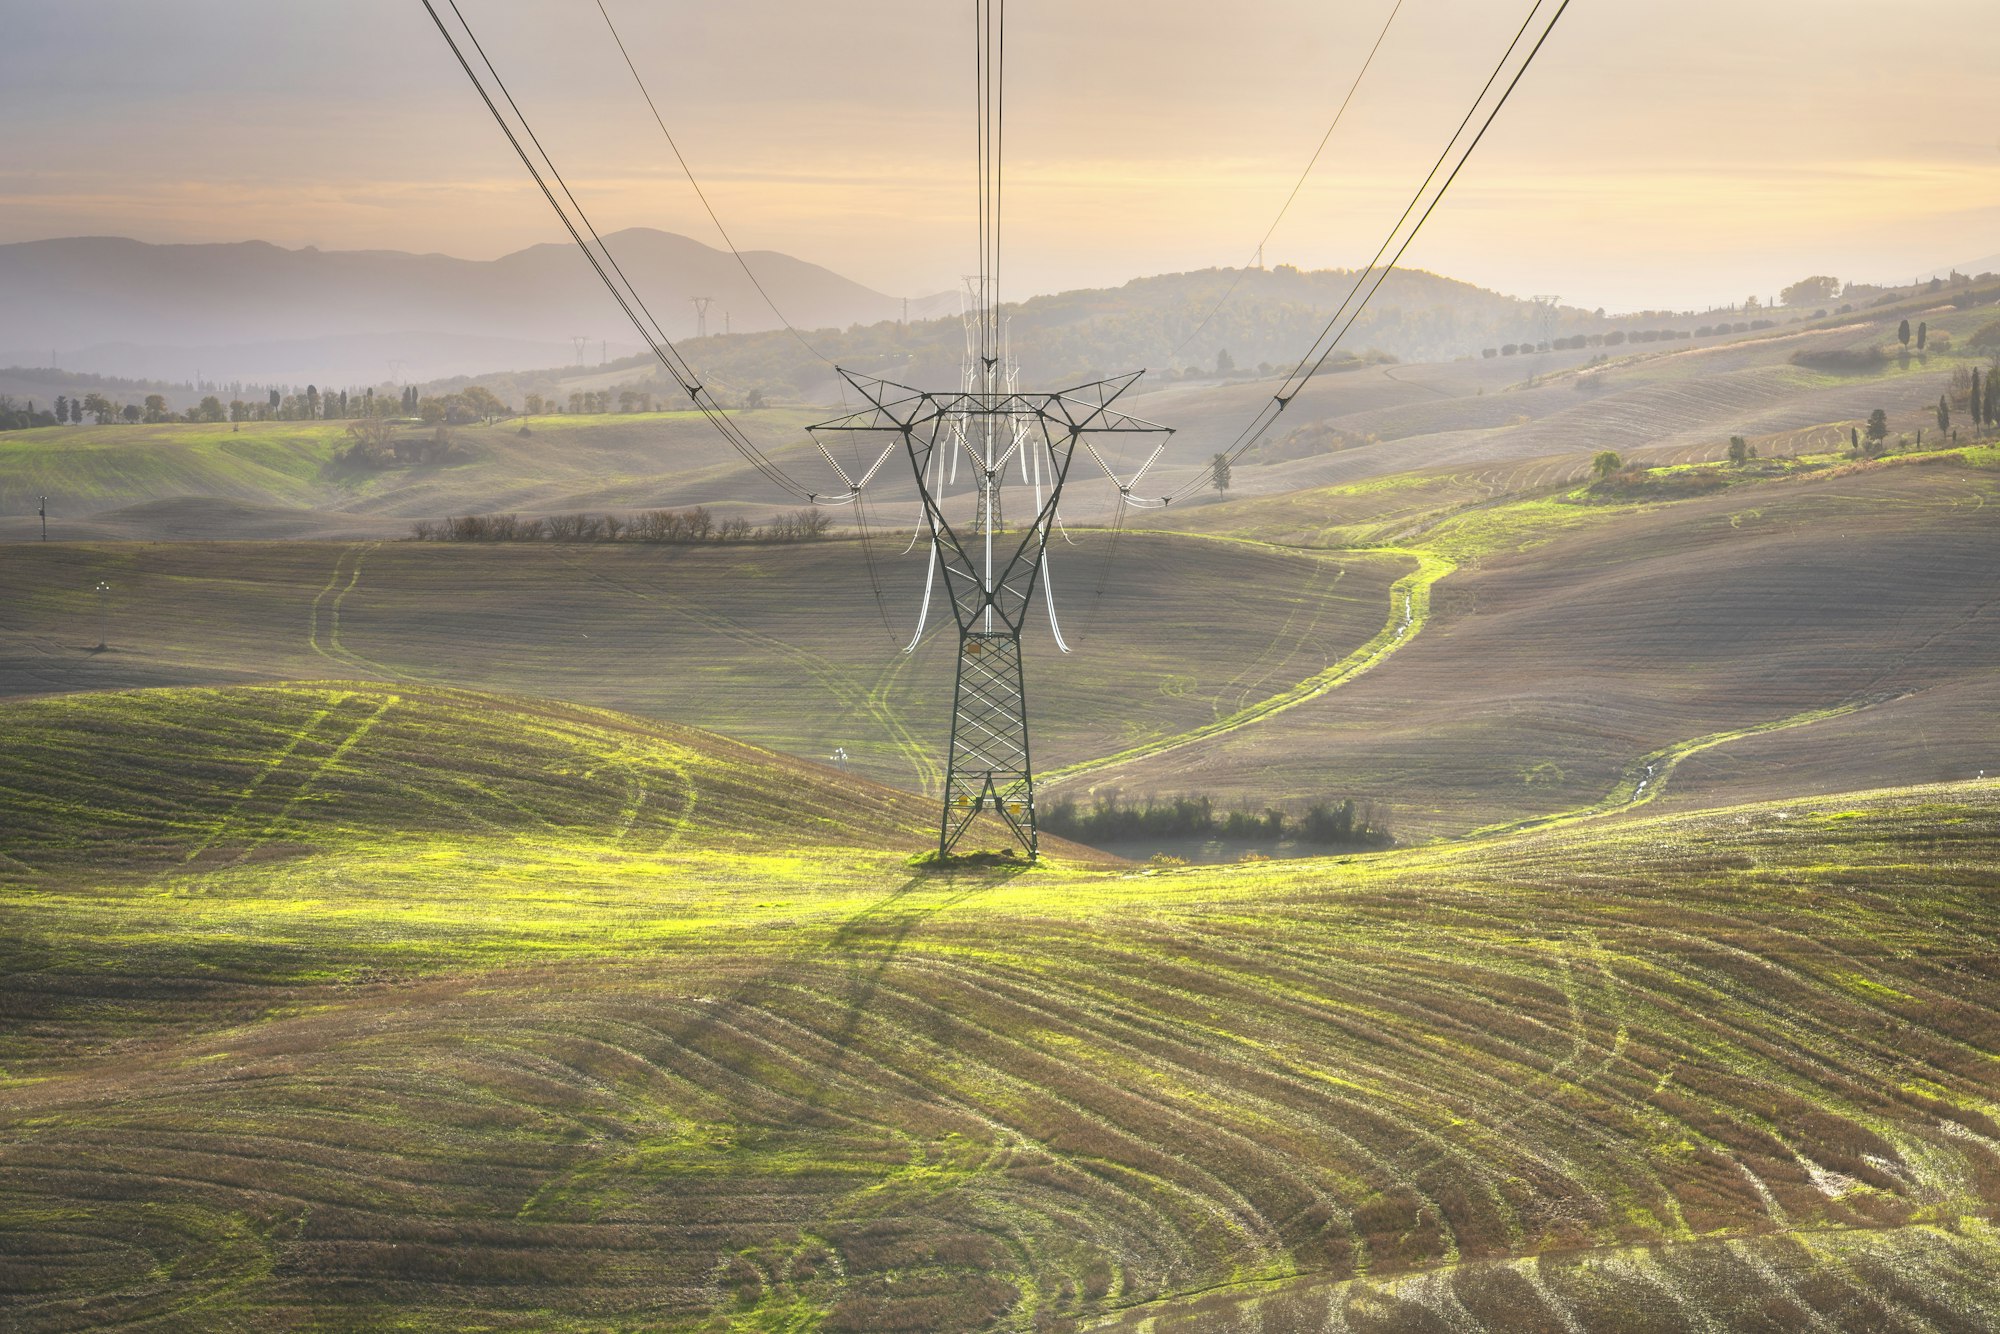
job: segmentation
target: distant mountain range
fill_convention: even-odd
[[[161,246],[120,238],[75,238],[0,245],[0,368],[0,392],[44,400],[82,387],[86,374],[175,382],[174,407],[199,397],[196,381],[257,396],[264,386],[442,384],[477,377],[508,397],[628,384],[670,389],[583,258],[572,245],[541,244],[487,262],[389,251],[288,250],[263,242]],[[956,293],[910,300],[887,296],[817,265],[772,250],[745,254],[759,281],[815,350],[790,337],[733,256],[679,234],[633,228],[605,237],[611,252],[671,339],[683,343],[698,331],[692,298],[709,297],[705,342],[685,349],[706,382],[735,394],[757,389],[770,401],[838,403],[842,393],[826,361],[926,384],[957,384],[964,350]],[[1029,381],[1073,382],[1140,366],[1182,375],[1290,365],[1349,298],[1359,274],[1279,267],[1205,270],[1136,278],[1120,286],[1031,297],[1006,308],[1009,349]],[[1695,326],[1700,316],[1662,311],[1615,316],[1568,306],[1556,309],[1421,271],[1397,271],[1353,324],[1343,348],[1413,360],[1445,360],[1585,333]]]
[[[133,377],[283,382],[374,383],[586,362],[639,350],[634,333],[573,245],[543,243],[488,262],[390,251],[289,250],[263,242],[160,246],[123,238],[83,237],[0,245],[0,365],[42,366]],[[710,297],[709,332],[773,330],[781,325],[730,254],[676,234],[638,227],[609,235],[605,242],[671,338],[696,332],[695,297]],[[744,258],[790,322],[806,330],[873,323],[901,316],[904,303],[824,268],[778,252],[757,250]],[[943,298],[912,301],[912,317],[942,312]]]

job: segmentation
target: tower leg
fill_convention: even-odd
[[[949,758],[940,831],[939,855],[949,854],[980,812],[989,808],[1006,823],[1032,860],[1039,852],[1019,633],[967,631],[961,633]]]

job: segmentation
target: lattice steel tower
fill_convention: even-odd
[[[1021,392],[999,384],[996,358],[979,390],[934,393],[841,371],[870,407],[811,429],[813,433],[880,432],[894,436],[873,467],[849,488],[858,492],[891,451],[901,447],[913,470],[932,550],[924,603],[940,573],[960,638],[938,852],[948,854],[982,810],[998,814],[1032,858],[1039,850],[1021,636],[1037,590],[1054,603],[1046,582],[1046,551],[1063,489],[1081,449],[1118,480],[1088,437],[1110,433],[1159,435],[1153,454],[1163,447],[1169,429],[1119,412],[1110,405],[1140,376],[1137,372],[1056,392]],[[975,484],[971,519],[955,525],[946,513],[946,473],[967,464]],[[1003,526],[1001,494],[1011,469],[1033,496],[1032,519],[1011,532]]]
[[[747,463],[775,486],[812,505],[860,505],[863,490],[898,448],[910,459],[922,508],[917,540],[930,539],[923,613],[908,649],[921,642],[933,588],[941,572],[958,631],[959,649],[939,851],[947,854],[982,810],[997,813],[1033,857],[1039,847],[1020,633],[1038,589],[1046,602],[1057,643],[1066,653],[1050,589],[1047,548],[1062,492],[1081,451],[1116,487],[1117,519],[1139,501],[1132,489],[1165,448],[1167,429],[1117,412],[1110,405],[1138,379],[1138,373],[1044,393],[1021,392],[1005,344],[1000,308],[1005,0],[973,0],[978,138],[979,263],[966,306],[967,358],[959,390],[936,394],[841,370],[869,406],[813,429],[813,439],[846,490],[816,489],[791,474],[739,428],[671,342],[576,198],[454,3],[449,24],[433,0],[421,2],[498,127],[606,289],[672,380]],[[878,432],[890,437],[873,463],[850,475],[820,437],[826,432]],[[1091,438],[1135,434],[1160,436],[1140,467],[1121,478]],[[1009,477],[1032,493],[1033,505],[1001,503]],[[695,297],[696,335],[705,336],[710,297]],[[955,522],[946,511],[971,501],[970,515]],[[961,467],[971,470],[970,492],[957,481]],[[1007,514],[1030,516],[1010,530]],[[587,340],[576,337],[579,363]]]
[[[966,369],[957,392],[930,392],[842,369],[841,376],[863,396],[865,409],[810,429],[822,454],[855,499],[898,448],[909,458],[924,516],[917,536],[930,538],[924,616],[940,573],[958,632],[959,647],[938,851],[947,855],[983,810],[997,814],[1032,858],[1039,852],[1032,755],[1021,647],[1021,633],[1038,589],[1049,606],[1051,627],[1064,651],[1048,581],[1047,546],[1063,490],[1080,450],[1117,486],[1121,511],[1134,485],[1165,447],[1168,429],[1115,411],[1111,404],[1137,380],[1139,372],[1052,392],[1022,392],[1007,352],[999,301],[1003,141],[1004,0],[975,0],[979,183],[979,273],[968,280]],[[1091,440],[1094,435],[1157,435],[1144,464],[1122,480]],[[883,433],[890,437],[872,464],[852,477],[821,436],[849,432]],[[1010,478],[1032,495],[1032,505],[1002,503]],[[947,496],[962,467],[971,471],[972,491]],[[971,509],[954,523],[947,505]],[[1005,515],[1030,515],[1009,530]],[[922,617],[909,649],[923,637]]]

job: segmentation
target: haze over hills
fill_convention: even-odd
[[[1913,282],[1922,283],[1937,279],[1947,279],[1953,274],[1989,276],[2000,271],[2000,251],[1972,260],[1962,260],[1922,271],[1913,278]]]
[[[1219,488],[1117,521],[1108,478],[1074,477],[1051,569],[1070,657],[1035,623],[1022,643],[1043,811],[1216,809],[1264,833],[1069,830],[1144,867],[1045,842],[1046,859],[930,860],[959,649],[947,618],[905,653],[926,574],[907,465],[818,537],[667,532],[657,506],[761,522],[788,499],[691,410],[594,409],[394,427],[378,450],[346,419],[95,422],[0,433],[0,905],[0,1327],[49,1334],[99,1328],[1051,1330],[1972,1330],[2000,1300],[1999,822],[1995,572],[2000,570],[2000,398],[1972,412],[1972,376],[1994,386],[2000,284],[1868,294],[1820,319],[1656,319],[1694,337],[1600,342],[1418,362],[1357,361],[1321,377]],[[1073,346],[1121,357],[1233,278],[1217,270],[1019,307],[1022,361]],[[1124,403],[1180,432],[1154,475],[1163,491],[1194,480],[1278,380],[1180,364]],[[957,330],[954,320],[814,336],[822,349],[915,366]],[[823,411],[784,403],[731,415],[789,476],[823,465],[799,428]],[[1416,274],[1370,337],[1458,337],[1414,298],[1462,289]],[[1306,838],[1311,812],[1351,802],[1401,847]],[[1276,290],[1337,289],[1335,276],[1249,273],[1219,336]],[[697,365],[758,351],[807,356],[784,332],[711,339]],[[611,389],[645,372],[612,365],[563,373]]]
[[[573,337],[590,339],[587,361],[597,362],[603,340],[615,355],[634,351],[637,340],[578,252],[569,244],[540,244],[488,261],[390,251],[289,250],[260,241],[201,245],[157,245],[115,237],[80,237],[0,245],[0,308],[7,312],[0,363],[40,367],[54,357],[63,368],[140,377],[375,382],[573,363],[577,358]],[[776,328],[779,323],[730,254],[677,234],[637,227],[608,235],[605,241],[670,337],[692,336],[697,320],[689,298],[711,296],[710,327],[747,331]],[[744,257],[788,318],[804,329],[869,323],[901,316],[904,303],[819,266],[777,252],[757,251]]]
[[[390,251],[290,250],[262,242],[164,246],[115,237],[81,237],[0,245],[0,366],[207,384],[364,386],[482,378],[502,393],[551,392],[578,367],[607,363],[633,381],[657,372],[617,308],[573,245],[541,244],[489,261]],[[684,343],[700,331],[691,298],[710,297],[706,342],[690,350],[691,363],[719,385],[760,388],[769,397],[824,404],[840,393],[823,358],[897,377],[956,382],[964,352],[955,293],[910,299],[882,294],[819,265],[775,251],[746,252],[745,260],[788,320],[811,335],[812,350],[789,335],[732,255],[684,236],[640,227],[606,236],[607,246],[669,338]],[[1353,270],[1271,269],[1215,268],[1139,277],[1115,287],[1028,296],[1007,302],[1011,349],[1025,377],[1075,380],[1144,366],[1156,371],[1288,363],[1353,291]],[[1345,346],[1411,360],[1447,360],[1518,342],[1692,323],[1687,315],[1651,311],[1625,316],[1510,296],[1425,271],[1395,271],[1347,335]],[[0,375],[0,392],[45,399],[84,386],[40,373]],[[198,400],[185,394],[168,396],[177,409]]]

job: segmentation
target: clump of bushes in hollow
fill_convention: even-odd
[[[1038,815],[1040,829],[1084,843],[1133,841],[1138,839],[1219,838],[1237,842],[1276,844],[1287,840],[1312,844],[1381,847],[1394,843],[1385,816],[1371,803],[1349,800],[1313,802],[1299,815],[1272,808],[1256,811],[1247,807],[1221,808],[1207,794],[1152,798],[1126,805],[1115,792],[1084,806],[1066,797]]]
[[[832,518],[818,509],[807,508],[776,515],[760,526],[743,519],[718,520],[703,507],[686,510],[651,510],[629,516],[574,514],[529,519],[513,514],[461,516],[438,521],[422,520],[412,524],[412,539],[420,541],[499,542],[589,542],[628,541],[686,545],[716,543],[789,543],[825,539],[832,527]]]

